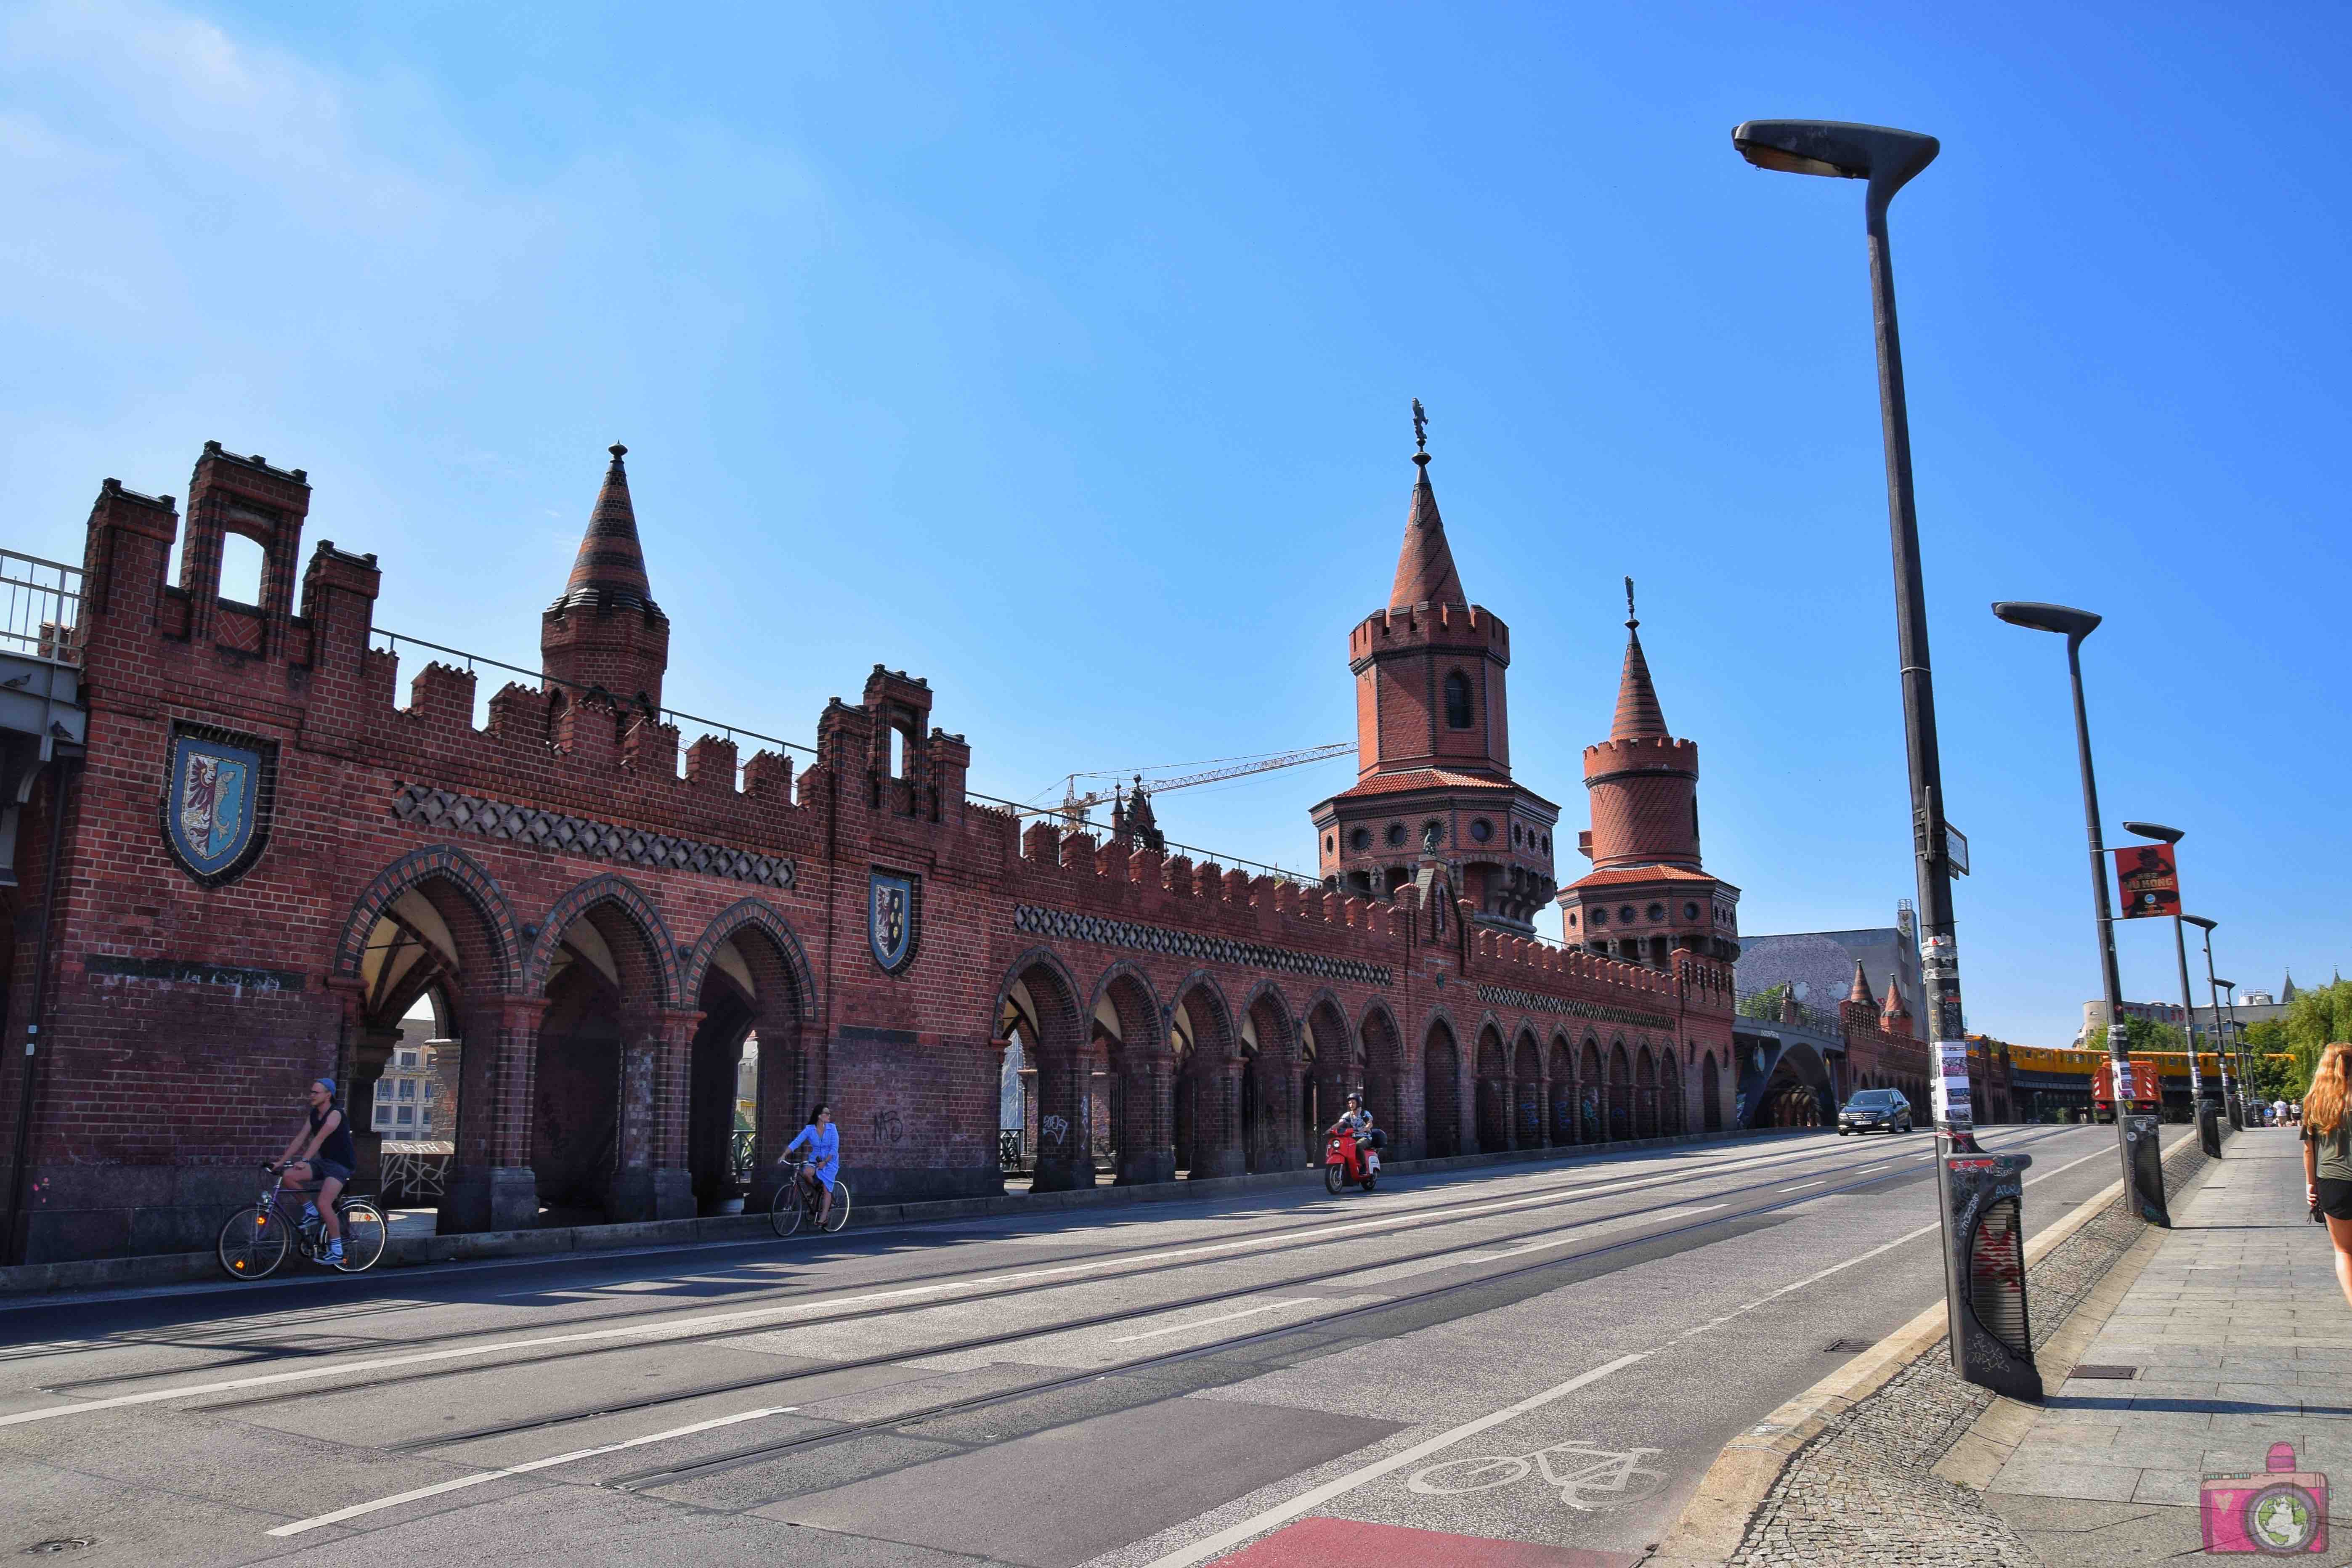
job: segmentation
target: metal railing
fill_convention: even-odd
[[[82,599],[83,572],[78,567],[0,549],[0,650],[76,666],[80,662],[79,616]]]
[[[730,1153],[730,1180],[738,1185],[749,1185],[753,1173],[756,1151],[756,1129],[739,1128],[732,1131]]]
[[[1823,1010],[1792,999],[1786,984],[1756,989],[1742,989],[1735,992],[1735,1015],[1740,1018],[1769,1025],[1786,1025],[1842,1041],[1846,1036],[1843,1014],[1834,1010]]]

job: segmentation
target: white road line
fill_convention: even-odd
[[[1302,1304],[1320,1298],[1299,1298],[1279,1300],[1246,1309],[1207,1318],[1190,1321],[1136,1334],[1112,1339],[1108,1342],[1114,1344],[1129,1343],[1214,1324],[1223,1323],[1293,1305]]]
[[[1885,1163],[1864,1167],[1854,1173],[1860,1174],[1888,1168]]]
[[[745,1331],[856,1305],[898,1302],[926,1297],[948,1297],[991,1288],[1072,1278],[1142,1265],[1169,1263],[1237,1252],[1293,1250],[1336,1237],[1422,1223],[1432,1215],[1407,1211],[1320,1227],[1301,1235],[1294,1247],[1271,1247],[1262,1236],[1178,1247],[1153,1253],[1134,1253],[1001,1274],[654,1323],[637,1323],[327,1364],[72,1403],[0,1415],[0,1427],[180,1399],[552,1347],[637,1340],[649,1343],[737,1327]],[[1476,1217],[1663,1184],[1654,1178],[1546,1192],[1445,1211],[1448,1221]]]
[[[1475,1419],[1344,1476],[1151,1562],[1145,1568],[1190,1568],[1396,1469],[1601,1381],[1660,1352],[1645,1351],[1622,1356],[1513,1405]],[[1670,1338],[1668,1346],[1707,1333],[1743,1315],[1937,1230],[1940,1219],[1788,1285]],[[2023,1184],[2030,1186],[2094,1159],[2112,1156],[2104,1150],[2059,1166]]]
[[[1330,1481],[1291,1500],[1155,1561],[1147,1568],[1190,1568],[1272,1527],[1288,1521],[1365,1483],[1550,1403],[1651,1356],[1654,1352],[1638,1352],[1619,1358],[1512,1405],[1482,1416]]]
[[[1778,1190],[1784,1193],[1798,1191],[1824,1184],[1824,1181],[1814,1181],[1784,1187]]]
[[[760,1408],[608,1445],[582,1449],[456,1479],[361,1503],[272,1529],[268,1533],[274,1537],[289,1537],[407,1503],[466,1489],[499,1479],[789,1412],[797,1406]]]

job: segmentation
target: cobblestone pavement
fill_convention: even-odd
[[[2042,1568],[2041,1559],[1979,1493],[1933,1475],[1932,1468],[1992,1403],[1990,1392],[1960,1381],[1951,1367],[1947,1341],[1941,1341],[1798,1452],[1761,1504],[1732,1563],[1747,1568],[1788,1564],[1949,1564],[1963,1568]],[[2039,1349],[2145,1230],[2119,1199],[2034,1265],[2028,1275],[2033,1342]],[[2166,1161],[2167,1190],[2176,1194],[2207,1162],[2196,1141],[2189,1140]]]

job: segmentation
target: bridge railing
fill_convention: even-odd
[[[1782,1025],[1843,1041],[1845,1037],[1845,1024],[1840,1012],[1814,1007],[1792,998],[1786,985],[1743,989],[1735,992],[1735,1016],[1770,1026]]]
[[[0,548],[0,650],[75,666],[80,662],[79,626],[83,574],[80,568]]]

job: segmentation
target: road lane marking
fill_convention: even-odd
[[[1703,1335],[1775,1300],[1940,1229],[1941,1219],[1832,1266],[1671,1337],[1660,1350],[1633,1352],[1599,1366],[1519,1403],[1475,1419],[1341,1477],[1150,1563],[1145,1568],[1192,1568],[1239,1544],[1314,1510],[1386,1474],[1602,1380],[1675,1344]],[[2104,1149],[2053,1169],[2022,1184],[2033,1184],[2111,1152]]]
[[[1336,1237],[1418,1224],[1432,1216],[1409,1211],[1324,1226],[1300,1236],[1292,1246],[1271,1247],[1264,1236],[1181,1247],[1152,1253],[1133,1253],[1000,1274],[654,1323],[638,1323],[326,1364],[66,1404],[0,1415],[0,1427],[145,1405],[531,1350],[636,1340],[649,1344],[740,1327],[745,1330],[856,1306],[970,1293],[986,1289],[1066,1279],[1146,1265],[1159,1265],[1246,1251],[1286,1251],[1326,1244]],[[1490,1215],[1662,1184],[1644,1179],[1547,1192],[1447,1210],[1448,1222]]]
[[[755,1409],[608,1445],[578,1450],[455,1479],[361,1503],[275,1528],[267,1532],[273,1537],[289,1537],[407,1503],[478,1486],[488,1482],[793,1411],[797,1405]]]
[[[1798,1191],[1824,1184],[1824,1181],[1813,1181],[1783,1187],[1778,1190],[1784,1193]]]
[[[1854,1173],[1859,1174],[1889,1168],[1884,1163],[1864,1167]]]
[[[1246,1309],[1207,1318],[1194,1320],[1111,1340],[1110,1344],[1126,1344],[1198,1328],[1234,1321],[1284,1308],[1321,1300],[1321,1298],[1298,1298],[1279,1300]]]

